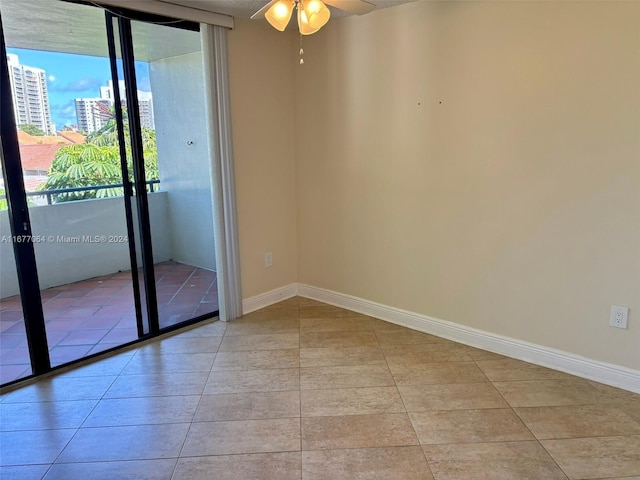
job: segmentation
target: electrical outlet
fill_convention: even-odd
[[[628,321],[628,314],[629,308],[623,306],[611,305],[610,326],[623,329],[627,329]]]
[[[272,252],[266,252],[264,256],[264,264],[265,268],[271,267],[273,264],[273,259]]]

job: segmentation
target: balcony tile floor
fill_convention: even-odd
[[[229,479],[285,479],[504,480],[640,478],[640,395],[466,346],[297,296],[230,322],[210,322],[0,395],[0,478],[73,479],[147,478],[172,480]]]
[[[55,366],[135,340],[137,333],[131,276],[130,272],[120,272],[48,289],[41,291],[51,362]],[[174,262],[163,262],[155,266],[160,327],[165,327],[218,310],[216,272]],[[31,370],[19,295],[0,300],[0,384],[30,375]]]

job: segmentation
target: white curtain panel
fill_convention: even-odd
[[[226,321],[242,316],[242,294],[241,290],[237,214],[232,139],[226,28],[201,23],[200,27],[202,46],[205,82],[205,97],[207,116],[206,120],[209,130],[209,146],[212,165],[212,173],[215,249],[217,270],[220,319]]]

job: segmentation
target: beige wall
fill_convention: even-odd
[[[305,65],[299,68],[290,47],[290,59],[282,58],[277,68],[294,68],[298,251],[298,278],[300,282],[627,367],[640,369],[640,2],[419,2],[355,17],[332,19],[320,33],[305,39]],[[289,145],[263,140],[260,147],[237,145],[240,188],[254,185],[262,191],[292,199],[287,176],[285,194],[262,182],[261,174],[248,174],[262,155],[290,154]],[[274,206],[241,198],[244,252],[252,263],[261,252],[258,238],[246,238],[251,220]],[[613,329],[607,325],[611,303],[631,307],[628,330]],[[248,67],[271,80],[277,67],[265,64]],[[260,110],[277,106],[254,96],[244,108],[261,103]],[[250,119],[253,132],[272,125]],[[265,79],[247,80],[259,86]]]
[[[243,297],[247,298],[297,281],[296,211],[293,124],[293,67],[290,56],[292,36],[280,34],[264,22],[253,22],[249,20],[236,20],[236,29],[228,33],[233,137],[235,162]],[[265,252],[273,252],[273,267],[264,268]]]

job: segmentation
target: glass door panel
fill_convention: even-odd
[[[4,190],[4,179],[0,179],[3,183],[0,187],[0,336],[0,384],[6,383],[17,380],[32,374],[31,366],[24,321],[21,299],[18,287],[18,280],[12,242],[13,238],[10,230],[7,203]]]
[[[198,32],[161,25],[131,22],[136,69],[138,108],[143,140],[145,176],[149,184],[147,188],[159,319],[160,328],[167,327],[202,316],[213,316],[218,311],[215,256],[213,230],[212,178],[204,102],[204,84],[200,36]]]
[[[98,8],[49,0],[33,0],[27,10],[19,0],[1,0],[21,158],[34,242],[51,365],[56,366],[138,339],[132,281],[123,182],[113,100],[110,96],[109,83],[111,76],[104,12]],[[46,42],[33,35],[34,31],[47,31]]]
[[[138,304],[137,309],[140,314],[140,322],[138,326],[139,336],[150,334],[151,330],[149,322],[149,312],[147,306],[147,298],[145,284],[144,270],[142,264],[142,257],[141,234],[139,226],[139,217],[133,169],[133,161],[128,110],[126,100],[126,92],[118,18],[107,14],[108,33],[113,40],[110,53],[112,65],[112,69],[118,81],[108,80],[108,94],[114,103],[114,115],[120,118],[121,130],[117,133],[124,148],[121,148],[121,156],[127,166],[127,183],[124,188],[124,193],[130,202],[129,206],[131,213],[131,231],[133,235],[133,257],[131,263],[137,265],[136,270],[132,272],[133,281],[137,284],[135,289],[138,293],[136,300]]]

